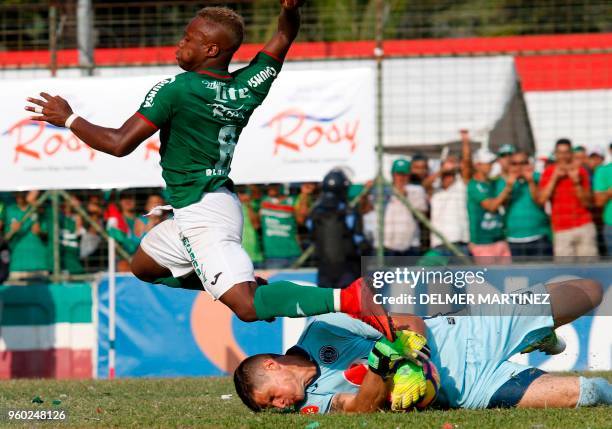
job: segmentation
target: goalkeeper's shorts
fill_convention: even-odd
[[[486,315],[478,315],[479,307],[471,307],[470,316],[458,316],[448,315],[426,320],[428,343],[431,348],[431,359],[440,371],[441,380],[441,390],[436,404],[443,407],[480,409],[487,408],[497,391],[509,380],[533,367],[509,361],[510,357],[520,352],[526,346],[547,336],[553,327],[554,323],[550,307],[540,315],[524,315],[531,310],[526,306],[516,305],[512,314],[508,315],[508,305],[505,305],[500,316],[491,315],[491,305],[487,305]],[[547,293],[543,285],[531,290],[535,293]]]

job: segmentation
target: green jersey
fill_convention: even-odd
[[[477,244],[491,244],[504,239],[503,224],[502,215],[498,212],[493,213],[485,210],[481,204],[485,199],[495,198],[496,194],[496,180],[486,181],[484,182],[471,179],[468,185],[467,190],[468,202],[467,202],[470,230],[470,242]]]
[[[71,274],[82,274],[84,271],[80,258],[80,231],[77,230],[77,222],[73,216],[67,216],[64,214],[60,214],[59,219],[59,233],[60,255],[60,267],[62,271],[67,271]],[[54,249],[53,244],[53,222],[49,222],[49,238],[47,242],[48,247],[49,267],[53,266]]]
[[[72,274],[79,274],[84,272],[84,271],[80,258],[80,231],[77,230],[77,223],[74,217],[70,216],[60,216],[60,222],[61,268]]]
[[[260,239],[257,231],[252,224],[248,209],[247,204],[251,204],[250,202],[242,204],[242,209],[244,222],[243,224],[242,243],[243,247],[249,256],[253,263],[259,263],[263,262],[263,255],[261,249]]]
[[[530,238],[534,240],[545,235],[550,236],[550,219],[541,206],[537,205],[533,199],[527,182],[523,180],[517,180],[514,184],[510,198],[510,202],[507,207],[504,218],[508,240],[517,239],[516,242],[526,241]],[[505,179],[501,178],[496,181],[496,190],[495,195],[499,195],[506,185]],[[539,181],[539,174],[533,175],[536,185]]]
[[[260,209],[262,228],[264,255],[267,258],[292,258],[301,255],[301,250],[297,238],[297,224],[294,210],[295,200],[292,196],[284,199],[265,197],[262,201]]]
[[[594,177],[593,190],[596,192],[608,192],[612,187],[612,162],[607,164],[596,169]],[[606,225],[612,225],[612,200],[608,200],[604,208],[603,216],[603,220]]]
[[[160,150],[162,174],[167,186],[170,204],[175,208],[181,208],[201,200],[203,192],[211,192],[223,186],[232,189],[233,185],[229,177],[231,161],[240,134],[255,109],[261,104],[268,93],[272,83],[280,71],[282,62],[261,51],[249,65],[232,73],[209,69],[199,72],[186,72],[160,82],[149,91],[138,112],[143,119],[160,129]]]
[[[35,213],[21,224],[20,229],[12,237],[8,243],[11,252],[10,267],[10,271],[24,272],[29,271],[44,271],[49,270],[47,248],[39,235],[35,234],[31,231],[34,223],[39,223],[41,227],[41,232],[45,234],[46,223],[39,220],[39,214]],[[13,221],[21,222],[21,220],[27,211],[27,208],[23,210],[15,204],[6,207],[4,222],[4,230],[6,235],[10,231]]]

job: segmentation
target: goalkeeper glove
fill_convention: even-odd
[[[405,357],[400,353],[396,349],[392,343],[384,337],[376,342],[368,357],[368,366],[373,372],[384,378],[388,377],[393,371],[399,363],[403,361]]]
[[[430,351],[428,347],[426,338],[420,334],[409,330],[395,331],[396,339],[393,344],[393,347],[401,354],[407,357],[419,366],[420,364],[421,355],[430,356]]]
[[[399,366],[393,378],[394,385],[391,395],[391,409],[394,411],[404,411],[415,405],[425,396],[427,389],[427,384],[423,368],[410,361],[407,361]]]

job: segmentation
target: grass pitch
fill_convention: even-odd
[[[349,415],[307,416],[267,412],[260,414],[251,413],[236,397],[230,377],[218,378],[160,379],[132,379],[93,381],[20,380],[0,381],[0,426],[80,428],[89,427],[172,427],[283,428],[319,429],[332,428],[410,428],[419,429],[496,428],[546,429],[555,428],[612,428],[612,408],[606,407],[573,409],[519,410],[478,410],[428,411],[408,414],[382,413],[367,415]],[[66,422],[8,422],[7,409],[67,410],[68,417]],[[600,375],[612,380],[612,372],[587,375]],[[37,396],[44,402],[37,404],[31,401]],[[223,399],[222,395],[234,395],[229,399]]]

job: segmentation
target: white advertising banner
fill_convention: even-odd
[[[375,174],[375,113],[374,76],[369,68],[338,71],[287,71],[280,74],[264,104],[256,110],[240,137],[230,175],[236,183],[257,183],[318,181],[332,168],[341,166],[351,171],[354,182],[370,180]],[[138,77],[8,80],[0,82],[2,101],[0,105],[0,190],[112,188],[163,186],[159,161],[159,137],[157,133],[142,144],[129,156],[118,158],[92,150],[68,130],[29,120],[29,112],[25,112],[26,97],[45,91],[53,95],[61,95],[69,101],[75,112],[96,124],[109,127],[118,127],[137,110],[148,90],[165,76]]]

